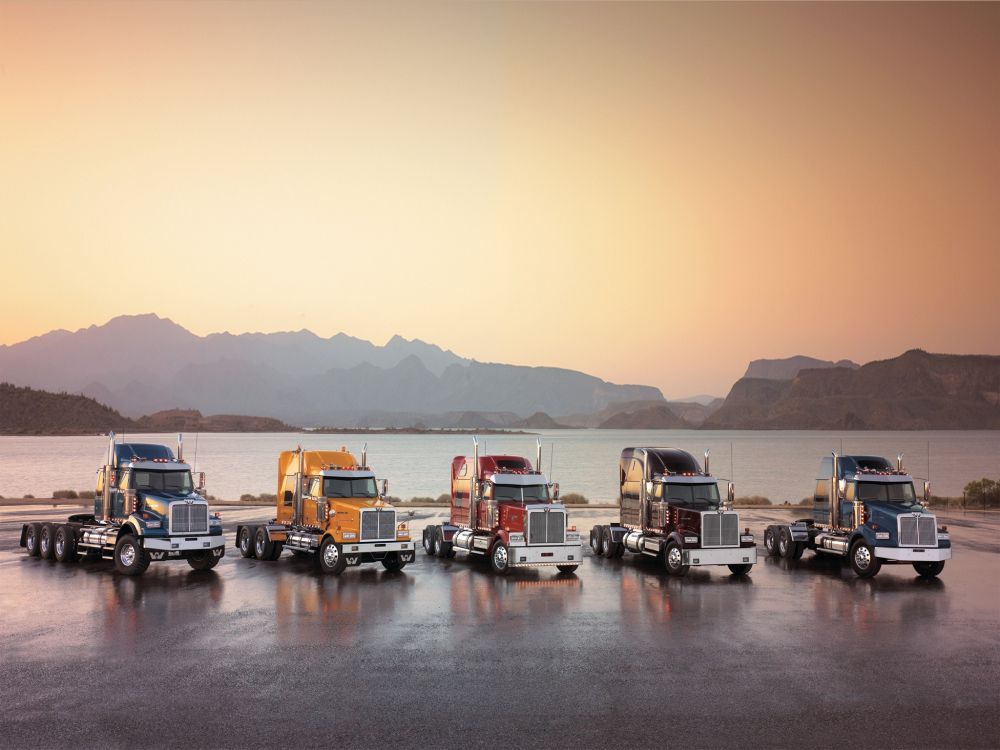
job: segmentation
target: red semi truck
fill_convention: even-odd
[[[450,517],[448,524],[426,526],[423,533],[423,546],[429,556],[453,557],[458,550],[489,558],[493,571],[503,576],[516,567],[555,566],[561,573],[573,573],[583,557],[580,536],[575,527],[568,526],[565,506],[558,502],[558,485],[550,485],[541,471],[541,444],[538,445],[535,467],[527,458],[505,455],[479,455],[478,441],[474,441],[473,457],[458,456],[452,459]]]

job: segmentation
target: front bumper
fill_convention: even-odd
[[[874,551],[876,557],[882,559],[910,562],[933,561],[942,561],[952,559],[951,547],[927,548],[883,547],[875,546]]]
[[[390,552],[409,551],[415,551],[415,543],[411,540],[388,542],[345,542],[341,543],[342,552],[346,555],[365,554],[377,554]]]
[[[199,536],[150,537],[142,536],[142,544],[145,549],[153,551],[164,551],[170,553],[200,551],[208,549],[225,548],[225,538],[220,535],[201,535]]]
[[[582,543],[573,543],[560,545],[542,545],[518,546],[508,545],[508,558],[510,567],[520,567],[558,565],[578,565],[582,561],[583,555]]]
[[[707,548],[683,549],[684,564],[692,566],[742,564],[755,564],[757,560],[757,552],[756,547],[732,547],[728,548]]]

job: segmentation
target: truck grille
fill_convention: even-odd
[[[936,517],[928,515],[918,516],[899,516],[899,546],[928,547],[937,547],[937,532]]]
[[[209,524],[208,519],[208,505],[203,503],[191,504],[183,502],[170,504],[170,534],[207,533]]]
[[[361,540],[396,540],[396,514],[394,510],[374,510],[362,512],[361,517]]]
[[[551,510],[529,512],[528,535],[528,544],[561,544],[565,542],[565,514],[562,510],[556,511]]]
[[[739,545],[739,523],[738,514],[734,512],[721,513],[715,512],[702,513],[702,547],[722,547]]]

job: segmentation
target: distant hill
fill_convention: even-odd
[[[569,427],[586,428],[643,429],[675,429],[700,426],[709,415],[722,405],[723,399],[717,398],[707,406],[695,401],[685,401],[641,400],[614,403],[597,412],[586,414],[575,414],[557,417],[557,421]]]
[[[116,411],[88,397],[63,393],[51,393],[0,382],[0,434],[19,434],[28,435],[51,434],[96,434],[113,430],[134,429],[137,424]]]
[[[750,378],[774,380],[790,380],[794,378],[804,369],[816,369],[842,367],[852,369],[857,369],[859,365],[849,360],[841,360],[836,362],[817,359],[802,355],[779,359],[760,359],[751,361],[743,378]]]
[[[287,432],[298,431],[298,429],[273,418],[235,415],[217,415],[203,416],[200,411],[175,409],[162,411],[136,419],[136,429],[151,432]]]
[[[853,429],[864,430],[983,429],[1000,429],[1000,356],[931,354],[921,350],[911,350],[896,358],[869,363],[856,369],[842,367],[800,370],[794,379],[743,378],[734,385],[721,408],[706,420],[705,427],[743,429]]]
[[[620,412],[608,418],[598,426],[602,429],[680,429],[691,426],[664,404],[656,404],[647,406],[631,411]]]
[[[74,331],[56,331],[10,346],[0,346],[0,378],[18,385],[88,395],[130,417],[176,408],[200,411],[205,414],[257,414],[293,424],[377,426],[414,423],[425,415],[440,415],[450,412],[508,412],[523,420],[539,411],[548,414],[591,413],[622,400],[663,400],[659,389],[650,386],[613,384],[581,372],[553,367],[532,367],[476,362],[425,342],[394,337],[383,346],[341,334],[324,339],[308,331],[197,336],[169,320],[153,315],[116,317],[105,324]]]

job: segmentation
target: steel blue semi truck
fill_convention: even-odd
[[[813,517],[786,524],[772,524],[765,528],[764,543],[768,555],[797,560],[807,548],[817,553],[846,558],[859,578],[872,578],[884,564],[911,564],[919,576],[929,578],[939,576],[952,553],[947,526],[938,527],[936,516],[928,511],[929,483],[924,481],[922,501],[918,499],[914,486],[914,478],[903,469],[901,454],[894,465],[882,456],[840,455],[834,453],[822,459],[813,497]]]
[[[225,548],[221,520],[209,514],[208,504],[204,497],[204,473],[200,474],[198,485],[194,484],[191,467],[183,461],[183,438],[179,434],[177,456],[165,445],[116,442],[115,435],[110,433],[106,464],[98,470],[93,514],[72,515],[64,522],[31,522],[23,524],[18,544],[32,556],[64,562],[76,561],[80,556],[113,560],[118,572],[127,575],[141,575],[152,561],[185,559],[194,570],[212,569],[223,556]]]

